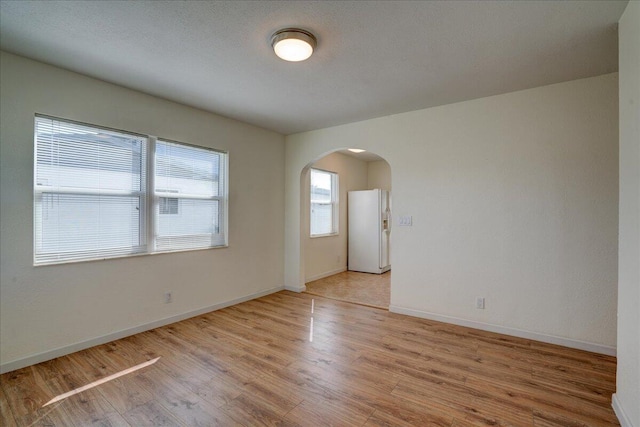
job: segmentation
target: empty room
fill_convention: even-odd
[[[16,1],[0,0],[0,426],[609,426],[640,427],[640,1]]]

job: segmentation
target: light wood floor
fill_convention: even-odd
[[[0,379],[0,426],[82,426],[207,425],[352,426],[482,426],[486,425],[539,426],[605,426],[618,425],[609,402],[615,385],[616,358],[390,313],[386,311],[309,295],[285,291],[2,375]],[[120,373],[118,377],[44,407],[52,398]],[[121,371],[135,367],[140,368],[127,374]]]
[[[391,273],[390,271],[383,274],[373,274],[350,271],[340,273],[310,282],[306,284],[306,292],[311,294],[344,301],[380,308],[388,309],[390,302],[390,283]]]

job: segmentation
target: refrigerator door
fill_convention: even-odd
[[[388,205],[384,199],[382,190],[367,190],[363,191],[352,191],[348,193],[348,218],[349,236],[348,243],[349,251],[348,270],[380,274],[389,269],[388,264],[389,257],[388,246],[388,232],[383,229],[389,225],[388,218],[383,217]],[[383,250],[383,240],[385,245]]]

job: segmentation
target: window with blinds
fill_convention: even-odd
[[[226,210],[226,154],[212,150],[158,140],[152,137],[118,131],[42,116],[35,116],[34,212],[34,261],[35,265],[106,258],[164,251],[207,248],[226,245],[224,217]],[[149,164],[155,165],[155,174],[146,173]],[[156,231],[149,235],[148,230]]]
[[[162,140],[158,140],[155,149],[155,195],[158,199],[156,214],[155,246],[158,251],[208,247],[224,245],[225,241],[224,228],[224,178],[225,154],[211,150]]]
[[[85,259],[101,258],[146,252],[145,226],[147,138],[135,135],[66,122],[44,117],[35,117],[35,264],[51,263]]]
[[[310,169],[310,236],[315,237],[338,234],[338,218],[339,214],[338,205],[338,174],[316,169]]]

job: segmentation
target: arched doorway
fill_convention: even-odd
[[[376,271],[383,274],[372,274],[373,270],[364,269],[354,263],[357,248],[364,238],[362,232],[366,231],[370,240],[380,236],[380,251],[390,264],[391,241],[390,218],[379,218],[375,215],[389,215],[391,186],[391,169],[389,163],[383,158],[367,151],[355,153],[342,148],[323,155],[307,164],[300,173],[300,250],[301,274],[307,291],[314,294],[355,303],[387,309],[390,301],[390,272]],[[371,218],[387,229],[380,230],[374,225],[356,233],[356,227],[350,221],[360,224],[360,218],[353,217],[368,213],[354,210],[356,198],[377,196],[384,205],[381,212],[370,211]],[[379,259],[374,259],[373,249],[366,255],[377,267]],[[352,264],[348,263],[351,250]],[[351,200],[351,218],[350,213],[349,200]]]

